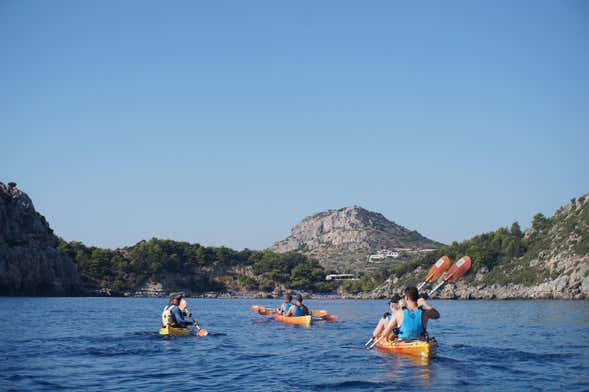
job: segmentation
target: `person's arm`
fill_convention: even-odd
[[[439,319],[440,315],[438,311],[427,303],[427,301],[423,298],[419,298],[417,302],[418,306],[422,308],[423,313],[426,319]]]
[[[290,317],[294,311],[295,307],[296,306],[291,306],[288,311],[283,315],[286,317]]]
[[[394,328],[400,325],[398,318],[399,316],[399,312],[394,312],[391,318],[391,319],[385,328],[382,333],[383,336],[387,336],[391,333]]]
[[[174,318],[175,318],[178,324],[190,325],[191,324],[197,324],[196,321],[192,320],[187,320],[183,318],[182,311],[177,307],[175,307],[173,311]]]
[[[304,313],[305,315],[309,315],[310,314],[309,310],[307,306],[304,306]]]

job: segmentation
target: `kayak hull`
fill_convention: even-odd
[[[192,330],[189,328],[183,327],[177,328],[166,326],[168,327],[163,327],[159,330],[159,334],[162,335],[183,336],[188,336],[192,334]]]
[[[411,340],[405,341],[397,339],[391,341],[383,339],[376,344],[376,348],[383,351],[408,355],[426,359],[428,359],[435,355],[437,344],[434,337],[428,340]]]
[[[274,320],[286,323],[306,326],[310,326],[312,322],[312,316],[310,315],[305,316],[289,317],[285,317],[281,315],[277,314],[273,315]]]

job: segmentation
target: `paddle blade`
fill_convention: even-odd
[[[329,313],[325,310],[312,310],[312,314],[320,317],[328,314]]]
[[[337,320],[337,316],[333,315],[325,314],[327,315],[319,316],[324,320],[330,322],[336,322]]]
[[[268,316],[272,316],[274,313],[275,312],[271,309],[269,309],[260,306],[258,312],[261,315]]]
[[[250,310],[257,313],[258,311],[259,313],[260,307],[261,306],[256,305],[252,305],[251,307],[250,305]]]
[[[444,280],[449,283],[453,282],[459,278],[467,272],[471,267],[471,260],[469,256],[464,256],[456,262],[450,269],[446,275]]]
[[[187,301],[186,303],[185,299],[181,299],[180,304],[178,306],[179,309],[182,310],[186,309],[187,305]]]
[[[208,335],[208,331],[206,329],[202,328],[200,328],[199,330],[198,328],[197,336],[204,337],[202,336],[206,336]]]
[[[430,269],[425,279],[425,283],[429,283],[437,280],[450,266],[450,260],[448,256],[442,256]]]

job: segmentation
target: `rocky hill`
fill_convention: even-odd
[[[516,222],[509,228],[499,228],[494,232],[482,234],[461,243],[454,243],[433,253],[427,258],[421,258],[394,272],[386,282],[371,293],[372,297],[387,296],[407,285],[422,279],[428,267],[441,255],[446,254],[454,260],[465,254],[472,256],[473,264],[471,271],[454,286],[448,287],[439,295],[443,298],[474,298],[489,299],[536,298],[589,299],[589,194],[585,194],[558,209],[553,216],[548,218],[539,213],[534,217],[531,227],[522,234]]]
[[[77,294],[82,291],[82,285],[76,264],[68,256],[56,250],[57,240],[44,217],[36,212],[32,202],[28,196],[16,187],[14,183],[5,184],[0,182],[0,295],[68,295]]]
[[[415,256],[416,252],[429,249],[439,248],[442,244],[426,238],[416,231],[408,229],[386,219],[382,214],[370,211],[358,206],[334,210],[329,210],[304,218],[300,223],[293,227],[289,237],[274,244],[270,249],[279,253],[295,251],[316,259],[326,268],[341,272],[362,270],[366,267],[368,256],[384,250],[399,253],[398,261]]]

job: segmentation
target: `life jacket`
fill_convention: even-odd
[[[293,305],[292,303],[285,303],[284,306],[285,304],[283,312],[285,315],[288,311]]]
[[[292,314],[293,317],[305,316],[305,306],[303,305],[300,306],[294,305],[295,309]]]
[[[174,326],[178,325],[178,322],[175,317],[173,313],[173,312],[176,307],[176,305],[167,305],[164,309],[162,313],[161,319],[163,328],[164,327],[169,326]]]
[[[423,312],[421,308],[412,311],[404,307],[403,312],[403,321],[400,327],[400,333],[398,334],[398,338],[403,339],[411,339],[420,338],[425,335],[425,331],[423,326],[422,315]]]

